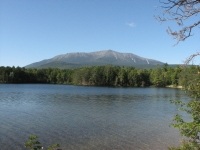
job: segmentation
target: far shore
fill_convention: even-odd
[[[169,85],[165,87],[172,88],[177,88],[182,89],[184,87],[182,86],[177,86],[173,85]]]

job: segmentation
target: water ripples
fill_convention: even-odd
[[[171,145],[177,145],[179,136],[175,130],[168,127],[170,122],[177,111],[177,107],[170,104],[169,99],[183,98],[188,99],[181,90],[173,89],[139,88],[117,88],[95,87],[85,87],[61,85],[0,85],[0,147],[7,150],[18,149],[25,149],[23,144],[27,139],[29,135],[34,134],[39,136],[41,141],[45,146],[53,144],[57,141],[62,146],[63,150],[68,149],[72,150],[109,149],[154,150],[166,149]]]

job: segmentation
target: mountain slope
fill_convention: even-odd
[[[24,67],[29,68],[45,68],[49,67],[56,68],[69,68],[69,64],[70,66],[70,68],[76,68],[85,66],[104,65],[110,64],[114,65],[125,66],[136,66],[134,67],[141,66],[154,66],[158,64],[162,65],[163,63],[159,61],[151,59],[145,58],[129,53],[121,53],[110,50],[102,50],[104,51],[100,51],[88,53],[81,52],[73,53],[69,53],[61,55],[56,56],[50,59],[43,60],[39,62],[33,63]]]

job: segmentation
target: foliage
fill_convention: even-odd
[[[168,149],[171,150],[199,150],[198,144],[199,145],[198,143],[192,143],[185,141],[187,140],[183,140],[181,141],[182,145],[179,147],[172,147]],[[198,146],[195,148],[193,147]]]
[[[174,147],[169,149],[172,150],[190,150],[188,149],[195,150],[200,150],[199,138],[200,128],[200,103],[199,99],[197,100],[192,100],[188,102],[176,101],[171,101],[174,103],[180,106],[179,110],[183,111],[190,115],[191,117],[191,121],[184,120],[184,117],[178,114],[175,115],[172,126],[179,129],[181,135],[187,138],[187,140],[184,140],[181,146],[176,148]],[[199,93],[200,93],[199,89],[198,92]]]
[[[180,114],[176,114],[174,117],[173,121],[172,126],[178,129],[181,135],[185,138],[182,142],[180,147],[172,147],[168,149],[171,150],[200,150],[200,142],[199,138],[200,128],[200,81],[199,68],[194,66],[190,66],[192,67],[183,68],[180,73],[179,82],[184,88],[185,92],[189,94],[191,97],[193,99],[187,102],[184,102],[180,100],[170,101],[174,103],[180,107],[179,110],[191,117],[189,121],[187,117],[181,116]]]
[[[34,135],[32,135],[29,137],[29,141],[25,143],[25,147],[30,148],[30,150],[39,150],[44,148],[44,147],[40,145],[42,144],[38,141],[38,137]],[[60,147],[58,143],[57,143],[53,145],[46,149],[49,150],[60,150],[62,149],[57,149]]]
[[[185,80],[186,76],[189,79],[187,74],[178,66],[173,68],[168,66],[168,64],[164,64],[161,68],[159,65],[156,69],[148,69],[150,70],[145,69],[143,70],[132,67],[122,67],[109,65],[103,66],[96,66],[86,67],[75,69],[60,69],[56,68],[40,69],[28,69],[17,67],[0,67],[0,83],[38,83],[65,84],[84,85],[107,86],[112,86],[135,87],[142,87],[151,86],[160,87],[164,87],[168,85],[174,85],[176,86],[180,84],[183,85],[189,80]],[[187,68],[187,71],[192,72],[196,71],[195,67],[192,66]]]
[[[199,67],[196,68],[194,67],[182,69],[179,79],[179,83],[184,86],[184,90],[194,99],[188,102],[178,101],[174,101],[172,102],[180,106],[180,110],[191,116],[191,121],[187,121],[184,117],[178,114],[175,115],[174,120],[173,127],[178,128],[182,136],[187,137],[183,141],[181,146],[176,148],[174,147],[168,149],[173,150],[200,150],[199,136],[200,130],[200,103],[199,99],[200,95],[200,80],[199,73],[200,75]],[[192,36],[192,32],[194,28],[198,27],[200,21],[198,16],[200,12],[200,0],[159,0],[163,6],[158,7],[165,10],[158,16],[154,17],[160,22],[171,21],[175,21],[179,27],[184,27],[177,31],[172,31],[170,27],[168,27],[167,32],[171,35],[177,40],[177,45],[180,41],[184,41],[191,36]],[[199,52],[190,56],[184,63],[185,67],[189,64],[194,57],[200,55],[200,52]],[[187,20],[192,18],[194,22],[188,25],[186,24]]]

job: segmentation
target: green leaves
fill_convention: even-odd
[[[39,144],[41,143],[37,140],[38,138],[38,137],[34,135],[32,135],[29,137],[29,141],[25,143],[25,147],[31,148],[29,149],[32,150],[36,150],[43,149],[43,147]]]
[[[172,147],[168,149],[170,150],[199,150],[199,143],[197,142],[193,143],[185,141],[187,140],[183,140],[181,141],[182,145],[179,147]]]
[[[59,150],[57,148],[61,146],[57,143],[53,145],[48,148],[48,150],[57,150],[55,149]]]
[[[192,79],[196,81],[197,81],[195,85],[194,82],[191,82],[186,86],[185,87],[186,92],[190,94],[190,96],[195,98],[195,100],[192,100],[188,102],[183,102],[180,100],[174,101],[170,101],[173,103],[180,106],[179,110],[184,112],[188,114],[191,118],[191,121],[186,121],[189,119],[186,119],[182,116],[178,114],[175,115],[173,121],[172,126],[179,129],[181,135],[187,139],[183,141],[181,146],[176,148],[174,147],[168,149],[171,150],[200,150],[199,136],[200,130],[200,102],[198,98],[200,97],[200,90],[199,77]]]
[[[41,144],[38,140],[38,137],[34,135],[31,135],[29,138],[28,142],[25,143],[25,147],[29,148],[31,150],[37,150],[44,149],[43,145],[42,147]],[[47,150],[60,150],[62,149],[57,149],[61,146],[57,143],[53,145],[48,148]]]

